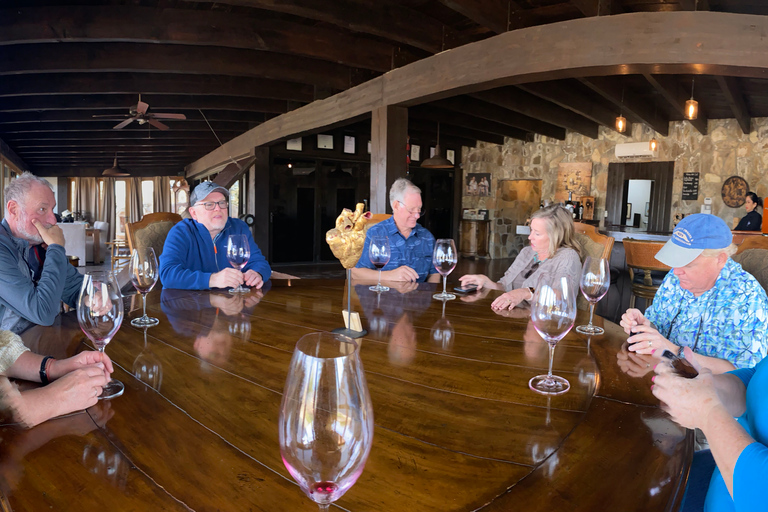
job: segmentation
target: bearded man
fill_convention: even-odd
[[[5,217],[0,225],[0,329],[21,333],[34,324],[51,326],[60,310],[60,300],[72,307],[76,305],[83,277],[68,261],[65,252],[65,239],[62,231],[56,224],[56,219],[53,212],[56,202],[51,186],[47,181],[26,171],[11,182],[4,190],[5,203]]]

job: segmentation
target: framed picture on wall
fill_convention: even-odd
[[[468,173],[465,178],[464,196],[470,196],[489,197],[491,194],[491,173]]]

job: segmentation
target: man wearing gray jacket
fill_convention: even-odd
[[[0,225],[0,328],[20,333],[33,325],[52,325],[60,309],[60,300],[75,308],[83,277],[67,260],[64,247],[65,241],[62,230],[57,226],[53,210],[56,203],[50,184],[45,180],[25,171],[5,188],[5,217]]]

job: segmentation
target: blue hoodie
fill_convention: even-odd
[[[228,236],[235,234],[247,234],[249,239],[251,248],[250,259],[243,271],[253,270],[259,273],[265,282],[270,278],[272,270],[253,239],[250,229],[241,219],[229,218],[224,228],[213,240],[204,225],[192,219],[185,219],[175,225],[168,233],[160,259],[160,279],[164,288],[203,290],[209,289],[210,275],[226,268],[232,268],[227,259],[226,252]]]

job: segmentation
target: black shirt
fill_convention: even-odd
[[[762,227],[762,218],[761,214],[754,210],[741,219],[739,223],[735,229],[737,231],[761,231]]]

